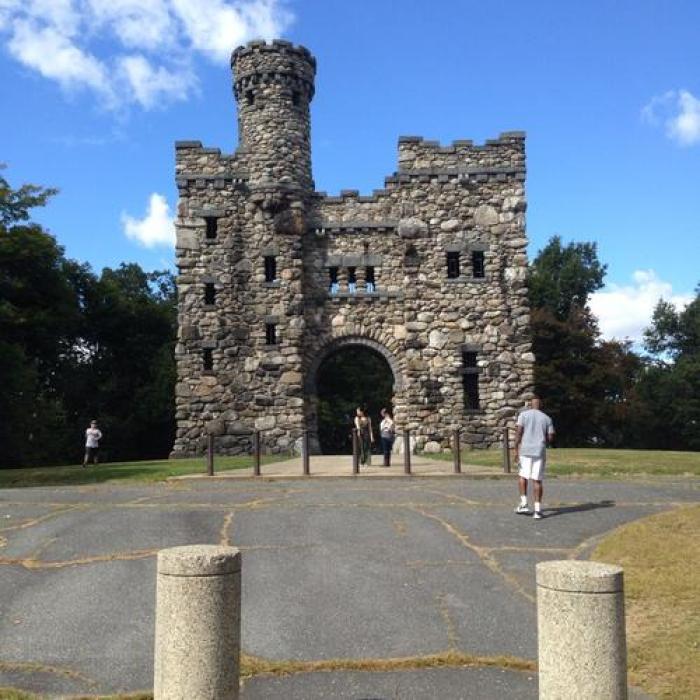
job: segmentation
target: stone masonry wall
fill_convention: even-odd
[[[418,447],[437,450],[448,446],[450,429],[462,427],[464,441],[478,447],[498,444],[501,428],[521,409],[533,382],[526,289],[525,182],[524,134],[512,131],[480,147],[461,140],[446,148],[413,136],[399,138],[399,170],[369,197],[348,189],[335,198],[313,191],[310,166],[308,102],[312,99],[315,63],[306,50],[281,42],[266,45],[256,42],[234,52],[233,61],[242,145],[232,157],[190,141],[176,144],[176,177],[180,198],[176,225],[179,299],[178,378],[176,401],[178,428],[173,456],[196,454],[207,431],[215,431],[220,452],[236,453],[250,448],[250,430],[261,429],[269,450],[287,450],[307,427],[316,443],[316,372],[323,358],[343,347],[361,343],[381,353],[391,365],[395,381],[394,409],[398,427],[415,431]],[[477,410],[465,409],[462,352],[476,352],[480,404]],[[248,105],[242,74],[265,83],[267,97]],[[459,254],[460,276],[450,279],[447,275],[447,254]],[[264,257],[274,257],[278,274],[272,283],[265,280]],[[471,260],[473,251],[484,256],[484,277],[474,277]],[[376,290],[366,291],[367,267],[375,268]],[[205,285],[215,285],[215,304],[204,304]],[[207,219],[217,220],[216,238],[207,238]],[[266,344],[266,328],[274,324],[278,342]],[[338,269],[338,287],[330,290],[329,267]],[[348,280],[349,268],[356,269],[356,289],[351,291]],[[203,369],[204,355],[211,352],[212,369]],[[279,130],[279,115],[284,116],[285,129]]]

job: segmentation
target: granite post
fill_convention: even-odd
[[[580,700],[626,700],[627,694],[625,621],[624,614],[623,572],[621,567],[594,562],[580,561],[553,561],[536,564],[537,594],[539,679],[539,700],[548,700],[576,698]]]
[[[239,696],[240,644],[241,558],[237,548],[209,545],[192,545],[165,549],[158,552],[157,570],[154,690],[154,700],[237,700]]]

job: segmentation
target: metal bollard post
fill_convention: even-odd
[[[302,460],[303,474],[307,477],[310,473],[309,445],[308,436],[308,431],[304,429],[302,436]]]
[[[254,431],[254,442],[253,446],[254,450],[254,459],[253,470],[254,476],[261,476],[261,435],[260,431]]]
[[[352,448],[353,452],[352,457],[352,473],[355,475],[359,474],[360,471],[359,466],[359,438],[357,429],[353,427],[352,432]]]
[[[503,427],[503,469],[504,473],[511,473],[511,459],[510,454],[509,435],[509,431],[508,427]]]
[[[154,700],[194,699],[216,698],[220,700],[239,700],[240,648],[241,559],[238,549],[213,545],[191,545],[160,550],[157,560],[154,684]]]
[[[537,593],[539,692],[539,700],[552,700],[556,698],[580,698],[584,700],[624,700],[628,697],[627,682],[623,571],[621,567],[588,561],[552,561],[536,564]]]
[[[207,476],[214,476],[214,434],[209,433],[207,437]]]
[[[457,429],[453,431],[453,459],[454,473],[459,474],[461,473],[461,454],[460,435],[460,431]]]
[[[410,436],[410,432],[407,428],[404,433],[404,474],[411,475],[411,455]]]

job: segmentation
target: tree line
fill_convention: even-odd
[[[167,458],[175,433],[174,388],[176,377],[173,354],[177,321],[175,280],[169,271],[146,272],[133,262],[95,272],[88,264],[69,259],[55,238],[30,218],[32,208],[44,206],[55,190],[27,184],[14,190],[0,172],[0,452],[0,468],[75,463],[81,458],[84,429],[92,418],[98,419],[105,435],[104,448],[110,460]],[[700,450],[700,285],[691,304],[681,311],[659,300],[641,352],[629,342],[603,340],[587,302],[591,294],[602,287],[607,267],[599,261],[595,243],[564,243],[555,235],[531,262],[529,276],[536,391],[543,396],[557,426],[560,445]]]
[[[114,461],[167,457],[174,438],[174,411],[173,396],[175,377],[173,353],[176,330],[176,296],[173,275],[168,272],[146,272],[133,263],[95,273],[89,265],[69,259],[53,237],[30,218],[30,209],[44,205],[56,191],[29,184],[13,190],[0,172],[0,468],[80,462],[86,427],[92,418],[98,419],[104,434],[105,456]]]

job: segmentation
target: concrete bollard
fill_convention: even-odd
[[[538,644],[539,670],[539,700],[571,699],[584,700],[625,700],[627,696],[627,681],[623,578],[623,571],[621,567],[594,562],[580,561],[553,561],[536,564],[537,590]]]
[[[235,700],[239,699],[241,567],[240,553],[236,548],[211,545],[192,545],[159,550],[157,564],[154,688],[154,700]]]

